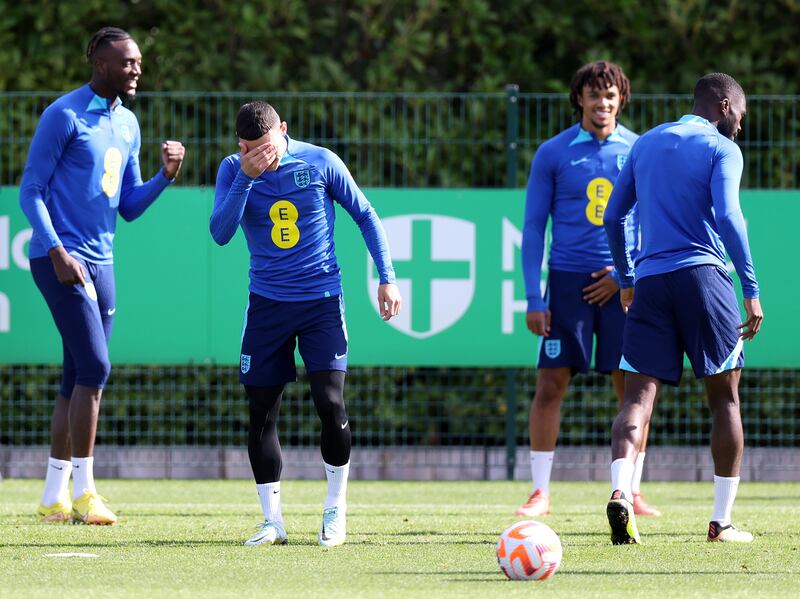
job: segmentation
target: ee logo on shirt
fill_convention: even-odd
[[[279,200],[272,205],[269,212],[270,218],[274,225],[271,232],[271,238],[275,245],[282,249],[288,249],[293,247],[299,242],[300,232],[296,225],[299,215],[297,209],[294,204],[286,200]]]
[[[587,186],[586,193],[589,203],[587,204],[585,213],[588,220],[594,225],[599,226],[603,226],[603,215],[613,188],[612,182],[603,177],[598,177],[591,180]]]
[[[120,174],[122,163],[122,156],[120,151],[115,147],[110,147],[106,152],[104,158],[104,173],[101,180],[102,191],[110,198],[114,196],[119,188],[120,180]]]

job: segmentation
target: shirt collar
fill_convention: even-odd
[[[284,154],[281,158],[279,162],[279,166],[287,163],[293,158],[291,153],[290,148],[292,144],[292,141],[288,135],[285,135],[284,137],[287,143],[286,150]]]
[[[598,141],[594,134],[584,129],[579,124],[578,128],[578,132],[575,138],[570,142],[569,146],[570,146],[593,141]],[[610,143],[614,142],[621,143],[627,146],[632,145],[621,135],[619,123],[618,123],[613,132],[607,137],[605,141],[599,143]]]
[[[87,85],[88,90],[92,95],[90,100],[86,108],[86,112],[98,111],[105,112],[108,110],[113,111],[122,104],[121,98],[117,97],[111,102],[105,98],[101,97],[94,93],[90,86]]]
[[[714,126],[706,119],[697,115],[691,114],[686,114],[681,117],[678,122],[681,123],[700,123],[712,126]]]

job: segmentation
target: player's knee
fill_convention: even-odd
[[[76,367],[75,383],[84,386],[96,388],[103,388],[111,372],[111,363],[106,355],[96,355],[94,356],[88,356]]]
[[[567,390],[569,382],[569,377],[562,376],[560,372],[552,372],[545,370],[540,370],[538,377],[536,388],[535,401],[540,404],[547,405],[560,403]]]

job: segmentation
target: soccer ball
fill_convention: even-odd
[[[556,571],[560,564],[562,557],[562,546],[559,538],[553,530],[545,524],[537,521],[529,520],[518,522],[504,530],[498,540],[496,552],[498,563],[502,571],[511,580],[546,580]]]

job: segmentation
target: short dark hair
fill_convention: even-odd
[[[267,133],[271,128],[280,126],[280,118],[274,107],[267,103],[262,101],[255,101],[244,104],[237,113],[235,126],[237,137],[248,141],[258,139]]]
[[[716,72],[707,74],[700,78],[696,84],[694,91],[694,101],[702,104],[719,102],[726,98],[731,99],[738,97],[745,98],[745,94],[743,89],[739,83],[730,75],[723,73]]]
[[[607,61],[598,61],[582,66],[574,75],[570,84],[570,102],[576,117],[580,119],[582,115],[582,108],[578,103],[578,99],[581,95],[584,87],[588,86],[591,88],[606,89],[615,85],[618,87],[620,95],[620,111],[626,106],[630,99],[631,93],[630,83],[621,67],[614,63]]]
[[[94,34],[87,46],[86,53],[87,60],[91,65],[97,52],[108,46],[111,42],[129,39],[132,39],[132,36],[124,30],[116,27],[103,27]]]

